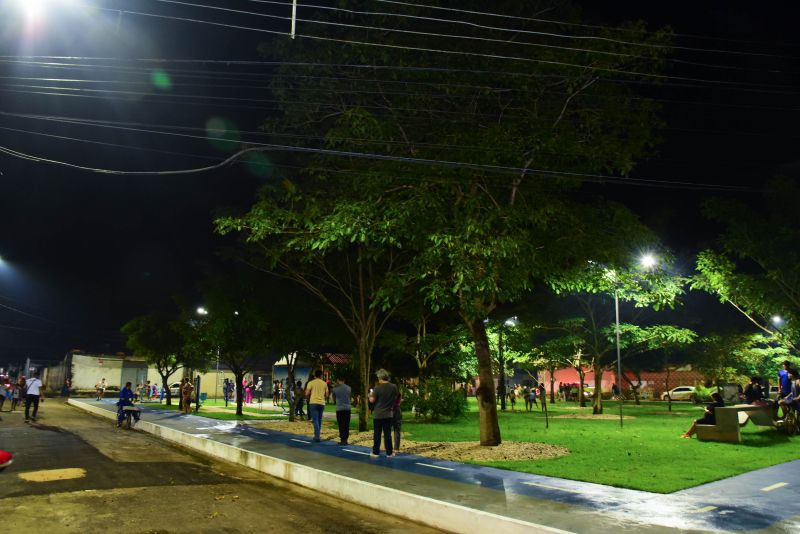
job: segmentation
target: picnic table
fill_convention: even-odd
[[[775,422],[773,418],[773,409],[769,406],[760,406],[748,404],[739,404],[715,408],[716,425],[697,425],[697,438],[701,441],[715,441],[737,443],[741,443],[741,433],[740,429],[750,421],[755,425],[775,428]]]

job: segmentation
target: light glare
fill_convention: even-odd
[[[653,267],[656,265],[657,261],[656,257],[651,253],[647,253],[642,256],[640,262],[643,267],[648,269]]]

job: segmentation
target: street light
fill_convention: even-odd
[[[501,401],[501,410],[506,410],[506,391],[505,384],[506,380],[505,371],[505,364],[503,350],[503,341],[502,337],[505,325],[511,327],[516,326],[518,317],[514,316],[507,319],[502,323],[501,323],[498,335],[498,356],[500,365],[499,376],[499,393]]]
[[[615,319],[616,333],[617,373],[617,382],[619,393],[619,415],[620,427],[623,428],[623,407],[622,384],[621,359],[620,338],[619,303],[618,288],[616,281],[616,273],[612,270],[606,270],[606,276],[614,282]],[[651,253],[645,253],[640,257],[639,264],[642,268],[648,270],[654,267],[657,263],[657,258]]]

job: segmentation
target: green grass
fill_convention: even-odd
[[[562,446],[570,450],[570,454],[560,458],[536,461],[512,461],[478,462],[482,465],[661,493],[667,493],[800,458],[800,437],[790,438],[771,430],[749,424],[742,429],[743,443],[733,444],[681,439],[680,435],[688,428],[693,420],[701,416],[703,408],[686,403],[673,403],[673,413],[668,412],[666,403],[650,402],[637,406],[625,404],[624,413],[636,419],[626,419],[621,430],[617,420],[553,419],[553,416],[578,413],[591,413],[591,408],[579,409],[572,403],[549,404],[550,428],[546,430],[544,416],[541,412],[500,412],[499,417],[503,441],[539,442]],[[410,433],[409,439],[423,441],[477,441],[479,437],[477,407],[474,399],[470,399],[470,411],[463,419],[443,424],[424,423],[404,415],[404,430]],[[605,414],[617,414],[618,404],[605,403]]]

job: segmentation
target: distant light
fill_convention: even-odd
[[[518,321],[517,320],[517,316],[512,316],[514,317],[509,318],[505,321],[505,325],[508,326],[516,326]]]
[[[772,323],[776,326],[780,326],[784,322],[783,318],[779,315],[773,315],[771,319]]]
[[[239,312],[238,311],[234,311],[234,315],[237,316],[239,315]]]
[[[208,311],[203,307],[198,307],[196,311],[198,315],[208,315]]]
[[[641,266],[647,269],[654,267],[657,263],[657,258],[651,253],[647,253],[642,256],[640,260]]]

